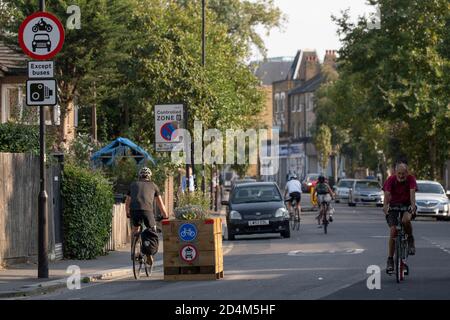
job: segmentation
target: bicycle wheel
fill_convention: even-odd
[[[292,212],[292,209],[290,212],[290,218],[289,223],[292,231],[293,230],[295,229],[295,213]]]
[[[402,257],[401,259],[402,252],[401,237],[399,236],[398,235],[395,241],[395,266],[396,280],[399,284],[402,279],[403,281],[402,276]]]
[[[140,233],[136,235],[135,236],[132,245],[131,253],[132,251],[133,270],[134,278],[139,280],[143,264],[145,265],[142,254],[141,253],[141,240]]]
[[[324,234],[327,234],[328,220],[327,222],[326,216],[323,221],[323,224]]]

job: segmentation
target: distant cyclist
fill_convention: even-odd
[[[143,167],[139,172],[138,177],[139,175],[138,181],[133,182],[130,186],[128,194],[126,198],[126,207],[127,217],[131,218],[132,226],[132,232],[133,236],[139,232],[139,228],[143,222],[147,228],[156,229],[156,221],[154,211],[154,204],[155,200],[165,220],[169,218],[168,214],[160,194],[159,189],[155,183],[151,181],[152,172],[149,168]],[[151,255],[149,261],[153,261]]]
[[[334,194],[331,188],[327,182],[326,183],[325,177],[321,175],[322,176],[319,176],[318,180],[314,189],[314,195],[317,195],[317,202],[320,208],[321,204],[326,203],[327,207],[329,206],[332,199],[334,199]],[[317,218],[319,227],[321,227],[321,223],[323,219],[322,215],[327,213],[325,212],[321,212],[325,210],[321,210]],[[330,215],[330,222],[332,222],[332,218]]]
[[[408,173],[408,166],[404,163],[400,163],[396,165],[395,171],[395,175],[390,176],[385,182],[383,187],[384,193],[384,206],[383,210],[390,229],[390,234],[387,265],[386,272],[393,272],[394,268],[394,260],[393,258],[395,249],[396,227],[398,223],[397,218],[397,212],[389,213],[389,207],[408,207],[410,208],[409,212],[404,212],[402,221],[405,231],[408,236],[409,255],[415,255],[415,245],[412,230],[411,220],[416,216],[415,193],[417,189],[416,178]]]
[[[284,196],[286,199],[286,195],[289,195],[290,200],[288,203],[289,212],[291,212],[292,204],[293,200],[296,200],[296,208],[301,212],[300,202],[301,200],[301,195],[302,191],[301,188],[301,184],[296,174],[292,174],[290,178],[286,185],[285,190]]]

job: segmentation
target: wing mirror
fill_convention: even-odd
[[[447,190],[446,193],[447,196],[450,200],[450,190]]]

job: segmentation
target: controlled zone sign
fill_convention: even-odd
[[[164,105],[155,105],[155,148],[157,152],[166,151],[171,151],[177,144],[181,142],[179,137],[174,134],[176,130],[183,127],[184,119],[184,108],[183,104],[166,104]]]
[[[19,43],[25,54],[36,60],[45,60],[50,59],[53,57],[62,49],[64,41],[64,29],[62,23],[53,15],[47,12],[36,12],[25,19],[20,26],[19,31]]]

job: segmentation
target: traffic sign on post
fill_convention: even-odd
[[[165,151],[172,151],[175,146],[181,142],[179,137],[174,134],[176,130],[182,128],[184,124],[184,108],[183,104],[168,104],[164,105],[155,105],[155,147],[156,151],[160,152]]]
[[[19,43],[25,54],[36,60],[45,60],[50,59],[53,57],[62,49],[64,41],[64,29],[62,23],[52,14],[45,12],[36,12],[25,19],[22,23],[19,29]]]
[[[42,105],[47,106],[55,106],[57,103],[57,89],[56,80],[52,79],[48,79],[44,80],[28,80],[26,88],[27,106],[38,106]]]
[[[54,76],[54,62],[52,61],[29,61],[28,64],[28,77],[32,79],[44,79],[53,78]]]

